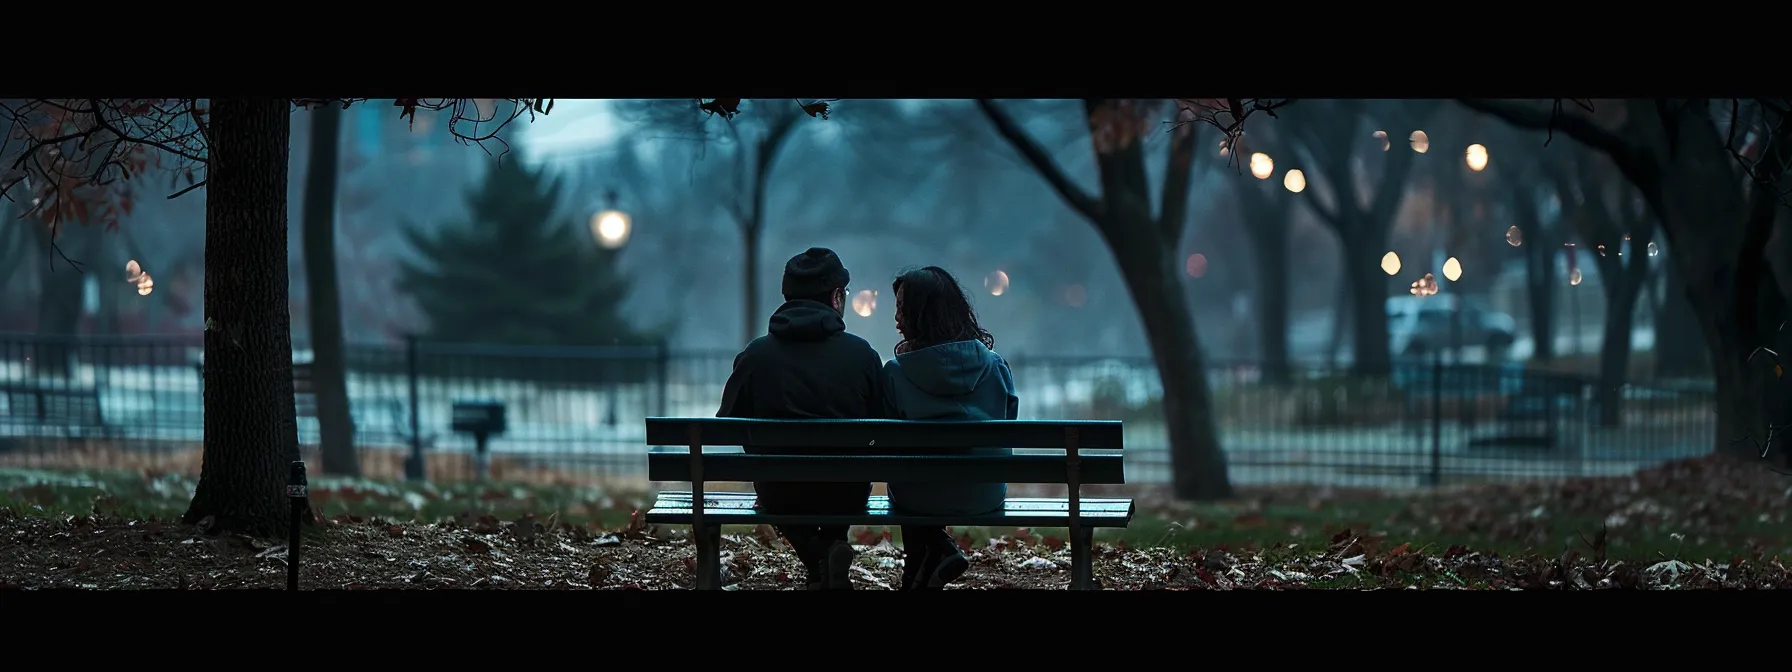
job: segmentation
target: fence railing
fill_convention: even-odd
[[[1628,384],[1615,398],[1622,411],[1603,415],[1594,380],[1518,367],[1453,365],[1436,359],[1398,362],[1390,377],[1366,379],[1323,369],[1298,369],[1284,382],[1262,381],[1261,368],[1250,362],[1215,362],[1207,372],[1215,425],[1235,484],[1305,483],[1351,487],[1405,487],[1452,482],[1624,474],[1658,462],[1707,454],[1717,441],[1712,391],[1645,384]],[[471,478],[473,439],[450,431],[451,404],[463,400],[494,400],[507,408],[508,430],[490,441],[493,478],[535,480],[644,479],[645,416],[713,416],[735,353],[638,348],[533,348],[412,341],[400,346],[349,346],[347,384],[357,444],[368,476],[400,477],[406,456],[421,453],[432,480]],[[0,335],[0,465],[64,468],[110,467],[197,471],[203,431],[202,347],[199,338],[51,338]],[[1169,480],[1169,436],[1156,369],[1147,357],[1012,357],[1022,418],[1115,419],[1126,421],[1129,482]],[[317,418],[302,412],[298,420],[300,443],[314,454],[318,433]],[[302,349],[294,361],[311,359]]]

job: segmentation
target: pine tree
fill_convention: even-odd
[[[440,342],[551,346],[638,346],[658,342],[657,336],[637,331],[623,315],[622,304],[630,284],[617,270],[618,251],[600,248],[585,227],[557,213],[562,180],[548,176],[546,166],[530,170],[514,152],[466,194],[469,219],[440,229],[432,235],[407,224],[405,236],[425,261],[421,264],[401,262],[399,288],[410,293],[430,324],[428,339]]]

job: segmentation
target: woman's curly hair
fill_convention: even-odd
[[[951,342],[976,340],[993,350],[995,345],[994,337],[980,326],[966,293],[952,275],[937,265],[904,270],[893,281],[892,290],[901,297],[899,309],[905,332],[895,351],[902,353]]]

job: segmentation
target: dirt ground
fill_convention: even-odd
[[[1095,573],[1107,589],[1423,589],[1792,588],[1784,559],[1792,559],[1792,478],[1747,463],[1709,458],[1670,463],[1625,477],[1477,486],[1395,494],[1303,487],[1251,490],[1232,502],[1198,505],[1175,502],[1159,489],[1091,493],[1135,497],[1139,512],[1128,528],[1099,534]],[[300,575],[305,589],[687,589],[693,581],[695,560],[686,528],[646,526],[639,514],[652,495],[586,487],[460,484],[444,485],[320,479],[313,487],[316,518],[305,532]],[[192,480],[178,474],[138,472],[57,472],[0,469],[0,589],[281,588],[287,573],[284,541],[209,534],[208,526],[175,523],[192,493]],[[1060,529],[955,528],[972,568],[952,589],[1064,589],[1071,560]],[[726,587],[731,590],[801,590],[805,572],[769,527],[726,528]],[[898,581],[904,556],[889,529],[856,528],[854,582],[858,589],[887,590]]]

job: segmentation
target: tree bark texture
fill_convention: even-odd
[[[210,100],[204,283],[204,463],[195,494],[183,520],[192,524],[210,519],[209,532],[276,536],[286,528],[289,506],[283,491],[290,462],[298,459],[292,374],[287,265],[287,186],[291,104],[285,99],[218,99]]]

